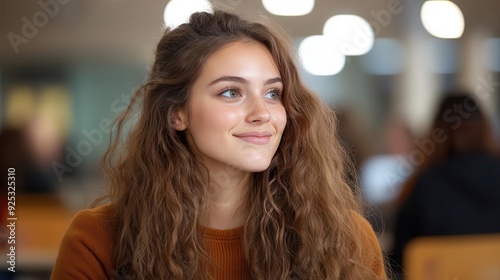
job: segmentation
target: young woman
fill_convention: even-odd
[[[79,212],[66,233],[51,279],[385,279],[383,258],[372,228],[361,215],[358,199],[346,182],[345,154],[335,136],[335,119],[333,113],[301,82],[287,42],[267,25],[244,20],[230,13],[216,11],[192,15],[189,22],[166,32],[158,44],[155,61],[147,81],[140,87],[127,111],[119,118],[116,138],[104,157],[104,164],[110,187],[110,204]],[[131,120],[135,122],[123,144],[120,136]],[[135,105],[140,105],[138,119],[134,120]]]

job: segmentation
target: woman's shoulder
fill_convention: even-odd
[[[114,212],[114,207],[110,204],[98,206],[93,208],[85,209],[78,211],[73,220],[71,224],[79,224],[83,223],[84,224],[91,223],[95,226],[100,225],[110,225],[116,223]]]
[[[66,233],[66,235],[70,237],[74,240],[78,240],[81,242],[89,243],[99,248],[101,245],[105,245],[104,248],[109,248],[113,243],[115,229],[117,224],[112,205],[104,205],[98,207],[80,210],[75,216]]]
[[[370,267],[378,277],[377,279],[387,279],[385,268],[384,258],[376,235],[371,224],[365,219],[362,215],[355,211],[351,211],[353,220],[356,226],[357,231],[361,238],[362,244],[359,245],[362,247],[363,255],[363,261],[366,265]]]
[[[103,279],[111,276],[112,266],[112,249],[114,242],[114,235],[116,224],[112,206],[106,205],[90,209],[81,210],[76,214],[68,228],[62,241],[52,274],[52,279]]]
[[[374,233],[373,229],[371,225],[365,217],[361,214],[356,211],[352,210],[351,211],[351,215],[354,222],[357,226],[358,229],[370,235],[372,234],[370,233]]]
[[[108,242],[111,237],[111,235],[114,231],[113,229],[116,225],[116,221],[112,205],[104,205],[93,208],[80,210],[74,217],[67,231],[66,235],[71,235],[83,238],[90,236],[97,241],[104,239]]]
[[[359,235],[363,237],[362,239],[364,244],[361,244],[366,248],[373,249],[377,253],[381,251],[379,245],[378,240],[372,226],[365,217],[364,217],[359,213],[355,211],[351,211],[352,218],[356,229]]]

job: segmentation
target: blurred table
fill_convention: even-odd
[[[75,213],[67,208],[56,195],[31,195],[19,194],[16,198],[16,210],[15,217],[17,217],[16,226],[16,269],[23,272],[38,271],[50,271],[56,259],[61,240]],[[3,252],[8,248],[2,248]]]
[[[405,250],[404,265],[406,272],[406,280],[448,279],[451,280],[496,280],[500,279],[500,234],[475,234],[477,235],[421,237],[413,239],[408,245]]]

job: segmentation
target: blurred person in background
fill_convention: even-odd
[[[442,102],[428,137],[421,142],[425,144],[426,157],[420,165],[416,166],[414,172],[405,183],[398,199],[399,207],[395,224],[395,240],[392,255],[394,270],[401,273],[402,257],[405,247],[411,239],[421,236],[435,236],[492,233],[500,233],[500,158],[494,154],[496,149],[491,128],[489,123],[481,111],[479,106],[472,96],[465,93],[454,92],[446,95]]]
[[[40,118],[33,118],[30,122],[20,127],[6,127],[0,133],[0,139],[1,143],[0,148],[2,170],[6,170],[11,167],[16,168],[16,192],[20,194],[51,194],[55,193],[57,186],[57,178],[54,174],[51,164],[54,160],[58,160],[62,150],[62,145],[53,136],[52,124],[41,120]]]
[[[234,14],[217,11],[211,13],[194,13],[189,22],[165,33],[157,47],[156,58],[147,81],[137,92],[130,106],[118,120],[118,133],[103,160],[110,187],[109,204],[79,212],[64,237],[51,279],[342,279],[386,279],[383,259],[374,231],[361,214],[359,198],[346,181],[345,153],[336,138],[334,113],[312,92],[302,84],[287,43],[267,25],[243,20]],[[120,131],[127,130],[128,121],[137,121],[123,144]],[[134,120],[136,106],[141,106],[139,118]]]
[[[31,152],[30,159],[25,168],[26,175],[25,180],[26,185],[23,191],[28,193],[47,194],[53,194],[57,191],[58,182],[53,170],[52,163],[57,160],[60,160],[63,150],[63,146],[56,127],[55,123],[49,119],[37,116],[28,123],[25,134],[29,145],[29,151]]]
[[[23,80],[14,82],[7,87],[4,110],[5,120],[1,135],[3,143],[0,147],[2,158],[2,166],[16,165],[16,180],[19,180],[15,191],[21,194],[56,194],[59,182],[52,166],[55,161],[60,161],[63,153],[63,145],[67,128],[63,124],[70,119],[67,115],[61,114],[61,110],[68,110],[64,103],[65,93],[53,86],[41,85],[34,81]]]

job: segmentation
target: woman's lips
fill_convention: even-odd
[[[243,133],[235,135],[234,136],[244,141],[254,144],[260,145],[264,145],[270,142],[271,134],[272,133],[266,132],[246,132],[248,133]]]

